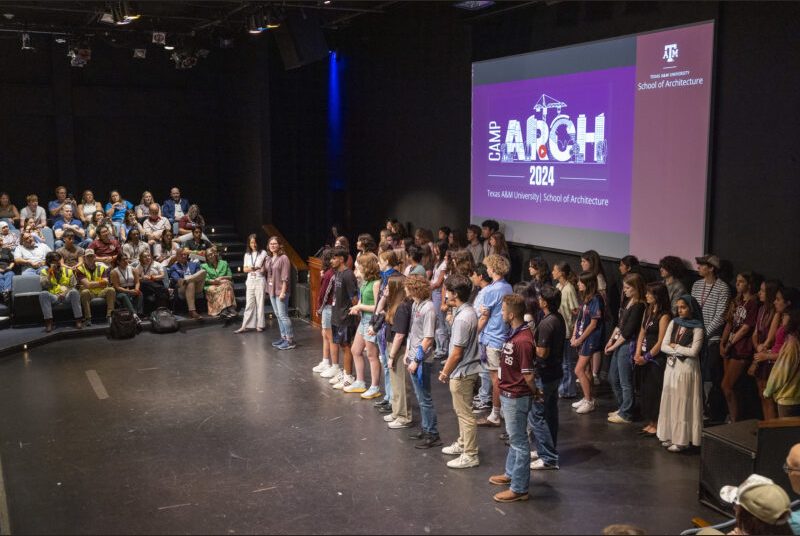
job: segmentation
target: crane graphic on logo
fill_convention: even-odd
[[[606,164],[608,155],[608,145],[605,135],[605,113],[595,116],[594,132],[587,132],[587,116],[579,113],[576,124],[567,114],[562,113],[563,109],[568,107],[567,103],[543,93],[533,106],[534,114],[528,117],[525,123],[525,134],[524,138],[521,122],[513,119],[509,120],[504,143],[500,147],[501,156],[500,161],[506,163],[542,161],[557,164],[561,163],[580,164]],[[592,144],[594,149],[590,162],[586,157],[586,143]],[[547,117],[550,109],[555,111],[556,116],[548,124]]]

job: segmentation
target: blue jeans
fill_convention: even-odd
[[[11,291],[12,285],[14,274],[13,270],[9,270],[0,274],[0,292]]]
[[[510,490],[519,494],[528,492],[530,479],[530,445],[527,433],[527,423],[532,404],[531,396],[516,398],[510,398],[501,394],[501,405],[509,438],[509,450],[507,456],[505,468],[505,475],[511,479]]]
[[[422,385],[419,384],[415,375],[411,375],[411,383],[418,401],[422,417],[421,427],[423,431],[431,435],[438,436],[437,418],[433,401],[431,394],[431,382],[432,364],[423,362],[419,365],[423,367],[422,380]]]
[[[618,413],[620,417],[628,420],[632,420],[632,416],[631,412],[634,401],[633,378],[633,366],[631,362],[630,347],[629,343],[625,342],[618,348],[614,352],[610,363],[609,374],[609,379],[619,408]]]
[[[431,299],[436,309],[435,345],[435,355],[438,357],[443,357],[448,355],[449,345],[449,339],[450,335],[445,313],[441,311],[442,289],[437,289],[432,292]]]
[[[383,398],[384,402],[390,402],[392,397],[392,389],[390,379],[390,371],[388,365],[388,345],[391,343],[385,339],[386,335],[389,330],[387,324],[384,324],[380,331],[377,333],[377,337],[379,353],[379,358],[383,369],[384,385],[385,386],[384,390],[385,394]]]
[[[70,289],[62,299],[55,295],[47,291],[43,291],[39,293],[39,300],[44,320],[50,320],[53,318],[52,307],[55,304],[66,302],[70,304],[72,309],[73,315],[75,319],[79,319],[83,318],[83,313],[80,301],[80,295],[77,289]]]
[[[284,300],[280,300],[278,296],[270,296],[271,305],[278,320],[280,333],[282,338],[289,340],[293,340],[293,333],[291,321],[288,315],[288,303],[289,297],[287,296]]]
[[[492,401],[492,385],[490,373],[485,368],[479,372],[480,384],[478,395],[480,402],[491,405]]]
[[[528,420],[533,436],[532,445],[536,445],[536,449],[540,458],[548,465],[558,465],[557,437],[559,424],[558,401],[558,394],[559,380],[557,379],[545,383],[537,376],[535,380],[537,387],[545,393],[543,402],[533,401],[531,410],[528,416]]]
[[[562,364],[563,375],[558,390],[559,395],[563,398],[572,398],[577,396],[577,378],[574,371],[577,364],[577,350],[569,345],[569,341],[567,340],[564,348]]]

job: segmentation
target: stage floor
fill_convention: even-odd
[[[491,534],[599,533],[607,524],[627,522],[641,526],[651,534],[676,533],[690,526],[694,515],[718,522],[722,517],[697,502],[699,455],[668,454],[654,439],[639,439],[633,426],[607,425],[604,414],[612,408],[608,397],[596,413],[579,417],[561,400],[561,471],[533,472],[530,502],[498,504],[491,499],[498,488],[487,483],[488,476],[502,472],[507,449],[498,438],[501,429],[480,429],[481,466],[466,470],[449,470],[439,449],[416,451],[405,430],[390,431],[369,402],[331,389],[326,381],[310,371],[321,355],[318,331],[295,320],[299,348],[281,353],[269,345],[278,328],[237,336],[220,324],[169,335],[142,334],[132,341],[110,341],[102,337],[67,340],[35,348],[0,361],[0,452],[12,533],[182,533],[199,534],[278,533]],[[447,386],[435,382],[434,395],[442,438],[448,445],[458,434]]]

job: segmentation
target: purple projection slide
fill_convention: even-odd
[[[514,242],[569,251],[598,250],[602,256],[619,257],[632,253],[645,262],[657,263],[662,255],[676,255],[688,260],[703,254],[706,241],[706,210],[714,22],[703,23],[482,62],[473,64],[471,220],[476,223],[488,218],[499,220],[507,237]]]
[[[634,95],[630,90],[635,78],[635,67],[631,66],[475,87],[473,92],[472,213],[477,214],[502,214],[503,219],[607,231],[627,234],[630,226],[630,193],[633,144]]]

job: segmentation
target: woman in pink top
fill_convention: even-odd
[[[758,294],[758,298],[761,304],[758,313],[752,337],[752,342],[755,354],[768,351],[772,348],[775,342],[777,332],[782,320],[782,315],[775,310],[775,300],[781,282],[775,280],[768,280],[761,283]],[[777,418],[777,407],[773,401],[762,396],[774,362],[767,360],[759,362],[754,359],[748,370],[748,374],[755,377],[762,406],[763,416],[765,420]]]
[[[272,308],[278,320],[281,338],[273,342],[273,347],[282,350],[288,350],[296,347],[294,340],[291,321],[288,315],[288,305],[290,293],[290,276],[291,268],[289,260],[285,253],[281,238],[274,236],[268,240],[268,258],[265,265],[267,284],[267,294],[269,295]]]

